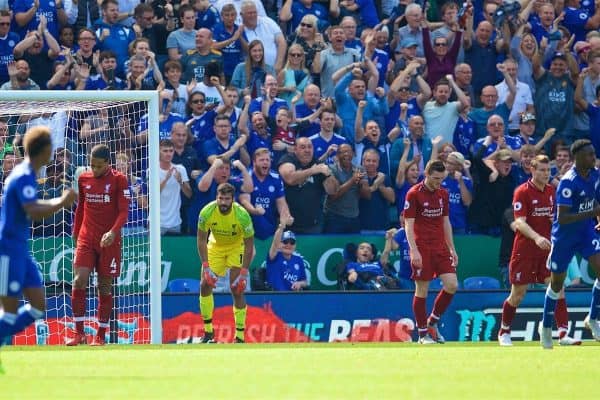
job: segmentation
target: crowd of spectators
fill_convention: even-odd
[[[572,164],[567,146],[578,138],[589,138],[600,151],[600,5],[591,0],[446,1],[378,0],[156,0],[143,3],[133,0],[76,1],[70,0],[7,0],[8,8],[0,11],[0,90],[158,90],[161,109],[148,111],[138,104],[111,109],[0,119],[0,151],[3,178],[18,159],[21,133],[32,124],[48,124],[55,134],[57,159],[48,169],[43,191],[50,193],[72,178],[76,169],[87,165],[86,155],[92,144],[107,141],[135,191],[136,207],[147,208],[146,170],[150,167],[140,145],[148,141],[148,112],[159,112],[161,199],[161,233],[195,236],[198,210],[214,198],[217,184],[230,181],[238,190],[238,201],[251,213],[258,238],[273,237],[282,218],[292,217],[289,230],[296,234],[387,232],[386,247],[402,246],[400,216],[408,189],[422,179],[424,167],[432,158],[444,160],[449,174],[442,184],[450,192],[450,215],[454,233],[500,235],[505,211],[511,207],[513,189],[530,178],[529,161],[541,151],[552,157],[552,182],[554,186]],[[139,222],[145,220],[146,211],[132,210]],[[357,254],[357,260],[372,261],[366,252]],[[269,260],[276,256],[276,247],[269,253]],[[348,271],[355,278],[356,268]]]

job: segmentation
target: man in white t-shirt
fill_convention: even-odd
[[[253,40],[258,39],[263,43],[265,64],[273,66],[277,72],[282,69],[287,49],[287,44],[284,36],[280,28],[277,23],[268,17],[259,16],[257,10],[256,4],[250,0],[244,0],[241,6],[241,14],[244,27],[243,38],[249,43]]]
[[[181,204],[181,193],[190,199],[192,195],[192,191],[187,173],[183,165],[171,163],[174,153],[174,143],[169,139],[160,140],[159,151],[159,161],[160,169],[159,173],[160,183],[160,221],[161,235],[169,233],[177,234],[181,233],[182,218],[180,214]]]
[[[227,4],[231,4],[235,7],[237,16],[235,22],[236,26],[242,24],[241,10],[243,3],[248,2],[254,3],[256,7],[258,16],[267,17],[265,9],[262,3],[262,1],[258,0],[218,0],[215,5],[215,9],[216,7],[220,14],[223,6]]]
[[[470,102],[463,92],[456,84],[452,76],[447,74],[446,79],[442,79],[435,84],[433,92],[433,100],[427,102],[424,107],[422,114],[425,121],[425,133],[431,137],[442,136],[442,143],[453,142],[453,136],[459,114],[468,106]],[[451,102],[448,101],[452,89],[454,90],[459,101]]]
[[[504,63],[506,71],[516,84],[516,93],[509,118],[509,131],[512,133],[518,133],[520,129],[520,115],[527,112],[534,113],[535,109],[533,103],[532,93],[530,87],[525,83],[517,80],[518,65],[516,61],[508,58]],[[509,88],[505,79],[495,86],[498,94],[497,105],[503,104],[507,100],[509,93]]]

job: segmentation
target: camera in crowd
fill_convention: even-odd
[[[521,4],[517,1],[510,2],[505,2],[498,7],[495,12],[493,18],[494,25],[497,29],[501,28],[505,21],[512,21],[516,20],[521,9]]]

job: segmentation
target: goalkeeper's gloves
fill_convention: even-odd
[[[208,263],[203,261],[202,266],[202,278],[207,285],[213,288],[215,288],[217,283],[218,277],[210,268]]]
[[[247,285],[248,277],[248,269],[244,268],[242,268],[240,273],[238,276],[231,285],[231,289],[233,293],[239,294],[243,293]]]

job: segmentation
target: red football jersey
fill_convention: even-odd
[[[513,210],[515,219],[524,217],[527,224],[536,232],[546,238],[550,240],[555,203],[555,188],[547,183],[543,191],[539,190],[530,180],[517,187],[513,196]],[[539,257],[547,257],[549,251],[540,249],[533,240],[526,237],[518,231],[516,231],[513,246],[513,254],[519,254],[534,258]]]
[[[124,175],[114,169],[110,168],[104,176],[95,178],[90,170],[81,174],[78,179],[79,199],[76,211],[73,235],[78,238],[87,238],[98,242],[103,234],[111,230],[120,238],[122,227],[127,221],[130,197],[127,179]]]
[[[404,218],[415,218],[414,233],[417,246],[442,247],[446,247],[443,225],[444,221],[444,217],[448,216],[449,208],[449,193],[443,188],[439,188],[434,191],[428,190],[423,181],[411,187],[407,193],[403,212]]]

